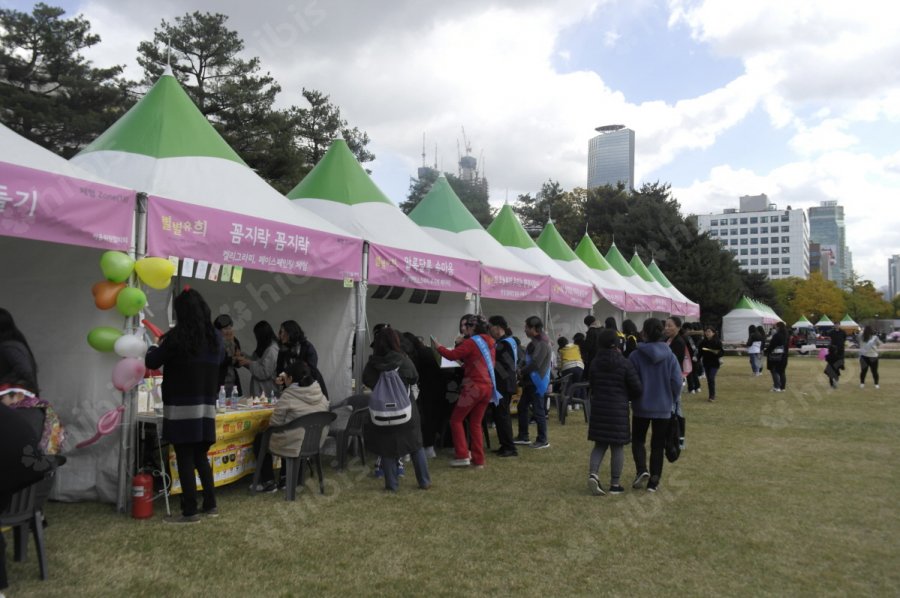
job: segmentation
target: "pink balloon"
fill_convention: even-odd
[[[121,421],[122,414],[125,408],[124,406],[119,406],[102,415],[98,422],[96,434],[90,438],[77,444],[76,448],[80,449],[93,444],[97,442],[102,436],[107,435],[114,431]]]
[[[136,358],[124,358],[116,364],[112,374],[112,382],[115,388],[123,392],[127,392],[139,383],[143,377],[145,371],[144,360]]]

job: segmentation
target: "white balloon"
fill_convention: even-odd
[[[117,339],[114,345],[114,350],[116,354],[122,357],[141,358],[146,354],[148,347],[146,342],[139,336],[125,334]]]

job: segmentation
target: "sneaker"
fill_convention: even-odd
[[[862,383],[858,386],[862,389],[864,389],[865,388],[865,384]]]
[[[531,441],[527,438],[515,438],[514,440],[514,444],[519,445],[527,445],[531,444]]]
[[[496,452],[497,456],[503,458],[514,457],[518,457],[518,452],[514,450],[500,450]]]
[[[219,516],[219,513],[217,507],[213,507],[213,508],[202,511],[202,515],[207,517],[214,518]]]
[[[609,489],[609,493],[615,495],[624,493],[625,489],[620,485],[611,485]]]
[[[648,480],[650,476],[649,472],[645,471],[638,474],[632,484],[632,488],[637,489],[642,488],[646,480]]]
[[[380,466],[380,465],[375,467],[373,474],[375,478],[383,478],[384,474],[383,470]]]
[[[200,522],[201,518],[199,514],[195,514],[189,516],[185,515],[179,516],[168,516],[163,519],[163,522],[169,524],[195,524]]]
[[[588,481],[588,488],[592,495],[597,496],[601,496],[606,494],[602,488],[599,481],[598,477],[594,474],[590,474]]]
[[[647,491],[653,493],[657,491],[659,483],[657,480],[657,482],[649,481],[647,485]]]
[[[716,401],[716,397],[709,397],[708,401],[710,402],[714,402]]]
[[[547,441],[535,441],[528,446],[533,449],[542,449],[549,448],[551,444]]]
[[[880,386],[877,384],[875,384],[874,387],[876,389],[880,389]]]
[[[399,461],[398,462],[398,477],[402,477],[405,476],[405,467],[402,461],[403,460]]]
[[[450,467],[468,467],[470,464],[470,459],[466,458],[464,459],[451,459],[449,463]]]

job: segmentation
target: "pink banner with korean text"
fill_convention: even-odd
[[[128,250],[131,241],[134,216],[135,192],[94,182],[11,164],[0,162],[0,235],[103,249]]]
[[[654,312],[659,312],[669,314],[675,313],[674,306],[671,298],[659,295],[651,295],[650,298],[652,306]]]
[[[651,296],[643,294],[631,293],[626,292],[626,312],[653,312],[653,302]]]
[[[538,275],[485,266],[481,267],[481,295],[487,298],[517,301],[547,302],[550,297],[550,277],[546,275]]]
[[[378,245],[370,244],[369,253],[368,280],[370,284],[461,292],[477,292],[480,268],[480,264],[476,261],[417,252]]]
[[[149,254],[161,257],[188,257],[217,264],[228,264],[258,270],[322,278],[360,280],[362,240],[323,232],[298,226],[152,196],[149,200],[147,233]]]
[[[611,304],[615,307],[623,310],[627,310],[627,298],[624,290],[611,289],[606,287],[595,287],[598,293]]]
[[[593,304],[593,290],[591,286],[568,282],[555,279],[551,279],[550,297],[550,301],[555,303],[577,307],[591,308]]]

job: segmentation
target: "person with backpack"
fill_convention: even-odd
[[[488,323],[483,316],[473,315],[463,320],[467,336],[453,350],[438,344],[432,336],[432,342],[440,355],[449,360],[463,362],[463,377],[458,398],[450,419],[450,426],[454,447],[454,458],[450,463],[451,467],[467,467],[471,465],[477,468],[483,467],[485,462],[483,443],[482,420],[489,404],[498,404],[503,396],[497,390],[494,368],[496,359],[495,340],[489,333]],[[468,418],[469,435],[471,439],[471,458],[463,422]]]
[[[372,390],[369,407],[371,416],[365,427],[365,440],[367,448],[380,457],[386,491],[396,492],[399,482],[399,459],[408,453],[411,457],[419,488],[424,490],[432,487],[422,437],[419,412],[415,401],[409,398],[409,386],[418,382],[418,374],[411,360],[401,349],[399,334],[393,328],[385,327],[374,337],[373,352],[363,371],[363,384]],[[406,414],[397,418],[402,420],[399,424],[389,421],[390,416],[381,417],[378,413],[384,409],[385,401],[409,408]],[[375,405],[375,398],[379,399],[379,406]]]
[[[663,468],[665,447],[672,415],[682,387],[681,364],[670,349],[664,345],[663,324],[654,317],[644,321],[642,336],[644,340],[628,358],[641,381],[642,389],[641,397],[632,403],[632,453],[637,473],[632,487],[636,489],[642,488],[645,482],[648,492],[656,492],[660,483]],[[647,467],[646,440],[648,429],[652,429],[649,471]]]
[[[607,328],[601,332],[597,352],[588,374],[591,390],[591,407],[588,440],[595,442],[590,455],[588,487],[593,496],[606,494],[601,485],[598,474],[605,453],[609,449],[611,456],[611,472],[609,492],[617,495],[625,491],[620,483],[624,462],[624,446],[631,441],[629,421],[629,403],[639,399],[642,392],[641,382],[633,366],[618,350],[619,341],[615,330]]]
[[[517,340],[513,336],[506,320],[503,316],[495,315],[488,318],[490,335],[496,340],[495,349],[496,358],[494,368],[497,389],[501,395],[499,402],[494,409],[494,417],[500,447],[494,452],[501,457],[514,457],[518,455],[513,436],[511,417],[509,412],[511,400],[517,389],[517,373],[519,361],[524,361],[524,353]]]

